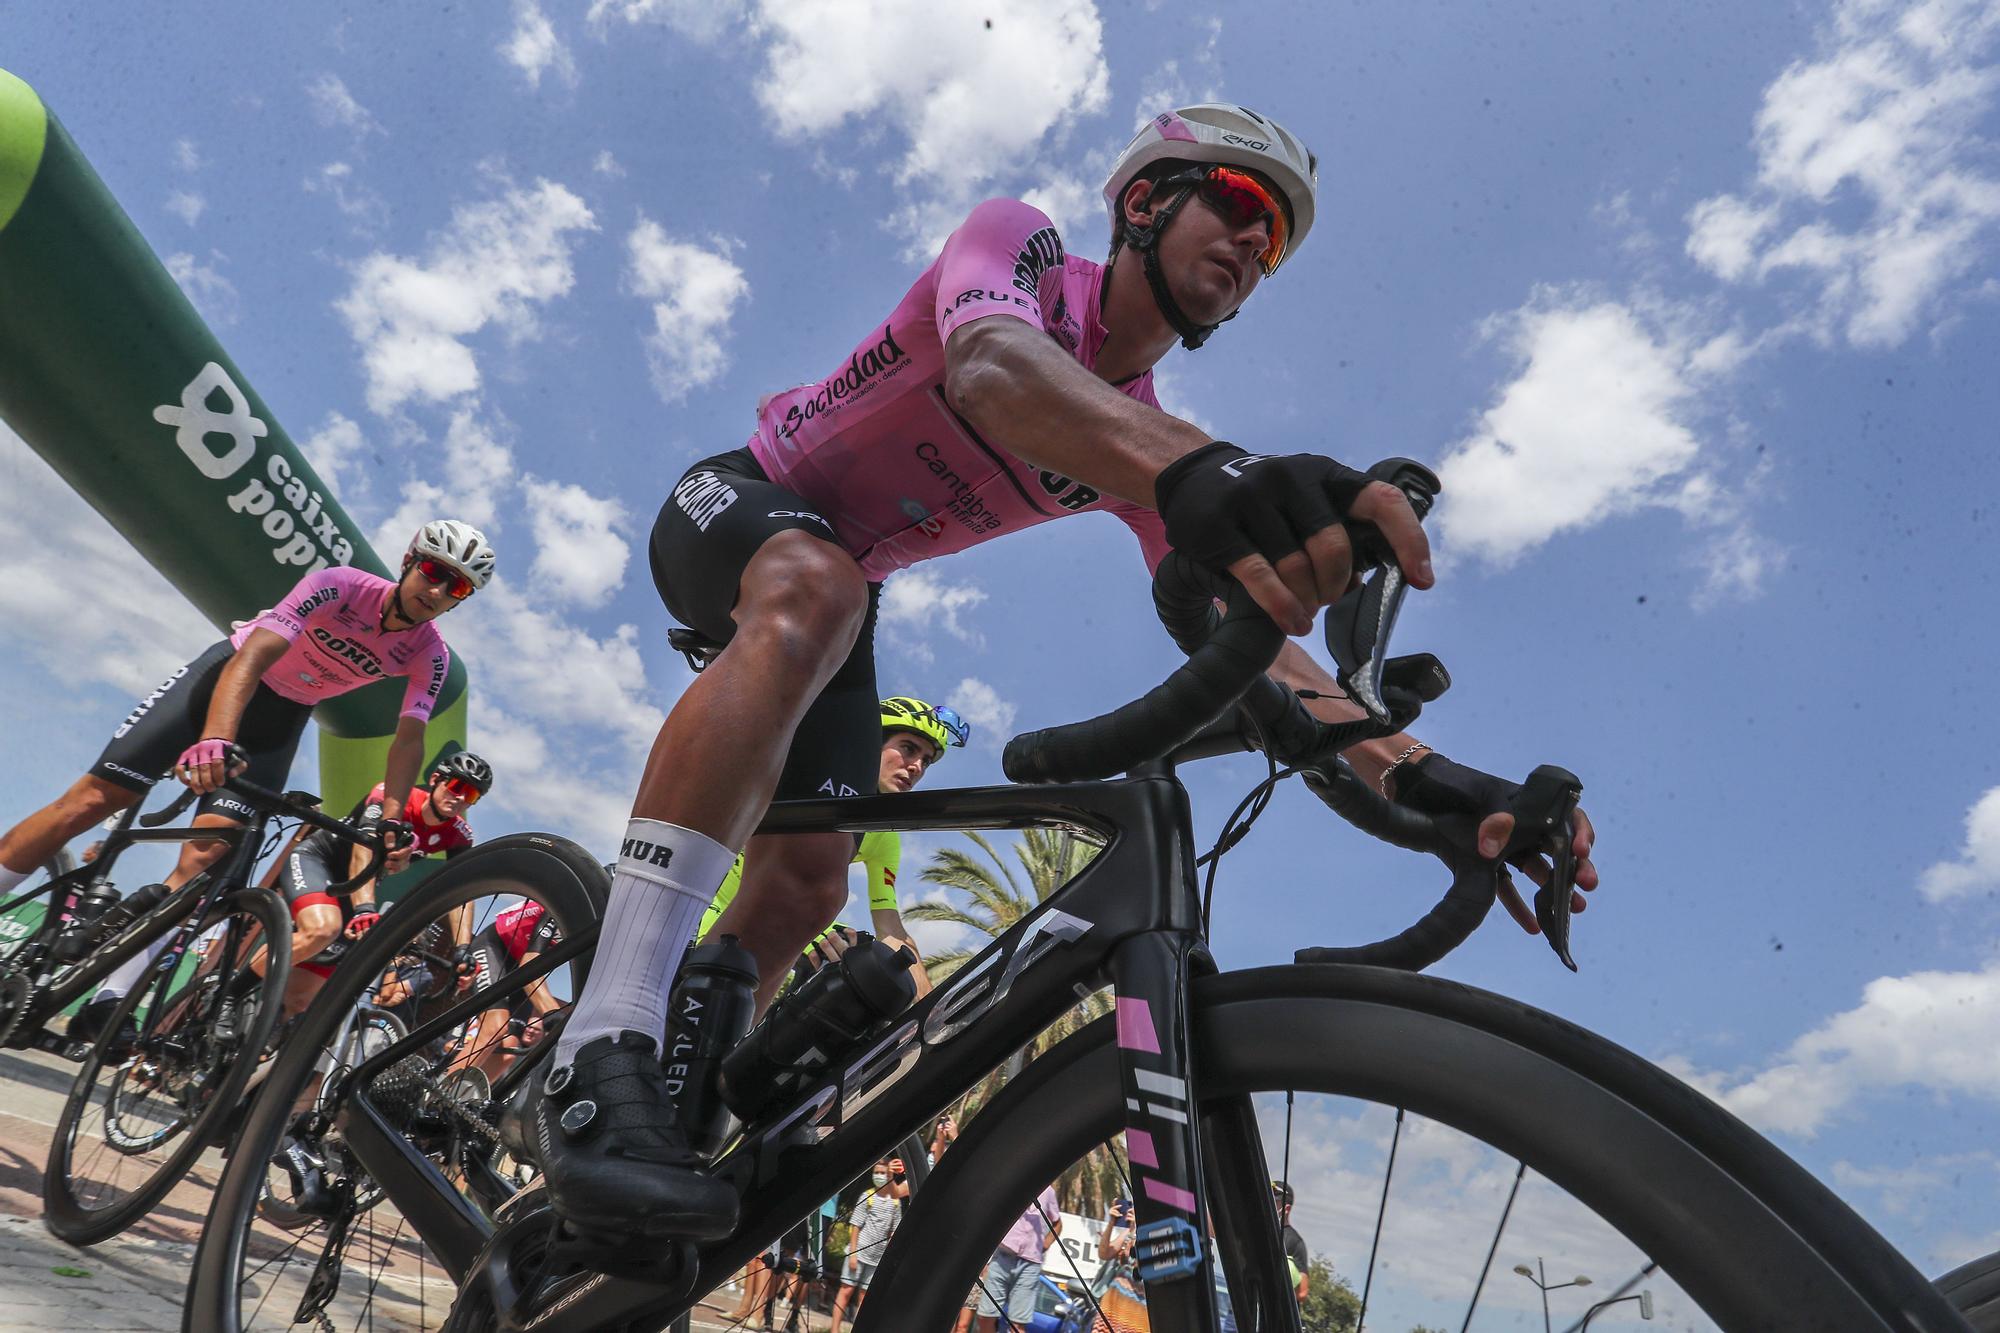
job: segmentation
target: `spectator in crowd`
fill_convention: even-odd
[[[955,1119],[948,1113],[941,1116],[936,1123],[928,1152],[930,1164],[935,1166],[946,1148],[955,1141],[958,1132]]]
[[[1033,1316],[1037,1286],[1042,1271],[1045,1252],[1061,1233],[1059,1206],[1053,1186],[1046,1187],[1005,1236],[983,1275],[977,1309],[979,1333],[995,1333],[1004,1314],[1010,1328],[1025,1328]]]
[[[1310,1259],[1306,1243],[1299,1232],[1291,1224],[1291,1215],[1295,1199],[1295,1192],[1287,1182],[1273,1180],[1272,1185],[1275,1206],[1281,1226],[1284,1251],[1298,1274],[1297,1299],[1304,1302],[1309,1289],[1309,1273]]]
[[[902,1209],[900,1201],[892,1191],[891,1163],[885,1160],[874,1167],[871,1174],[871,1187],[857,1202],[850,1216],[850,1237],[845,1276],[833,1305],[830,1333],[840,1333],[850,1298],[857,1315],[884,1251],[899,1223]]]

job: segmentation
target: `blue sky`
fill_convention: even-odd
[[[1226,18],[1181,3],[601,0],[596,3],[290,10],[188,3],[152,18],[82,6],[6,5],[2,63],[38,89],[351,511],[391,546],[433,511],[485,523],[502,546],[503,580],[444,624],[474,678],[473,742],[501,768],[479,831],[550,827],[607,846],[658,718],[686,683],[643,561],[651,515],[688,461],[744,442],[760,395],[825,373],[893,305],[959,215],[991,194],[1024,196],[1052,213],[1074,253],[1103,251],[1102,172],[1144,113],[1221,94],[1284,120],[1321,154],[1321,218],[1304,249],[1205,350],[1162,366],[1167,406],[1252,449],[1428,459],[1448,486],[1434,529],[1445,577],[1407,613],[1400,643],[1440,653],[1458,683],[1418,730],[1464,760],[1510,774],[1553,760],[1579,772],[1600,831],[1605,886],[1578,930],[1579,977],[1497,920],[1442,970],[1557,1011],[1693,1077],[1796,1154],[1932,1271],[2000,1245],[1996,1155],[2000,725],[1985,704],[1991,662],[2000,175],[1993,162],[2000,4],[1859,0],[1780,7],[1284,5]],[[884,599],[882,685],[956,703],[981,733],[937,780],[995,781],[1003,736],[1114,704],[1154,682],[1169,663],[1130,535],[1103,518],[1060,523],[898,577]],[[0,804],[25,811],[72,779],[134,696],[213,637],[20,443],[0,431],[0,604],[16,645],[0,669],[12,747]],[[1432,868],[1360,842],[1291,790],[1226,865],[1214,941],[1228,966],[1279,961],[1296,945],[1398,930],[1439,885]],[[1236,760],[1188,776],[1210,831],[1256,771]]]

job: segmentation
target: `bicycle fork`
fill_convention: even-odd
[[[1215,971],[1200,938],[1192,932],[1153,931],[1131,937],[1116,948],[1108,964],[1115,995],[1115,1030],[1126,1115],[1126,1140],[1137,1225],[1134,1257],[1138,1276],[1145,1282],[1152,1333],[1216,1333],[1220,1328],[1214,1264],[1219,1252],[1226,1258],[1237,1325],[1247,1333],[1296,1333],[1300,1326],[1269,1192],[1265,1160],[1251,1102],[1246,1095],[1203,1111],[1199,1098],[1199,1072],[1190,1023],[1189,988],[1192,976]],[[1204,1156],[1214,1159],[1217,1171],[1204,1173]],[[1211,1198],[1204,1179],[1220,1185]]]

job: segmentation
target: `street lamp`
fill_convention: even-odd
[[[1580,1274],[1568,1282],[1547,1284],[1544,1260],[1538,1257],[1536,1269],[1530,1269],[1526,1264],[1517,1264],[1513,1271],[1534,1283],[1541,1292],[1544,1311],[1545,1333],[1553,1333],[1548,1304],[1548,1292],[1573,1286],[1582,1287],[1591,1285],[1591,1279]]]
[[[1596,1313],[1613,1305],[1629,1301],[1638,1301],[1641,1319],[1648,1322],[1652,1319],[1654,1307],[1650,1291],[1642,1291],[1636,1294],[1620,1297],[1598,1303],[1590,1308],[1579,1326],[1579,1333],[1583,1333]]]

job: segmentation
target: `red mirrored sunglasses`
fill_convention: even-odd
[[[1272,274],[1284,259],[1289,236],[1288,214],[1283,203],[1269,187],[1252,175],[1226,166],[1215,165],[1166,178],[1161,185],[1189,184],[1195,187],[1198,197],[1221,216],[1232,229],[1242,228],[1264,219],[1268,224],[1269,243],[1256,259],[1264,276]]]
[[[468,576],[452,567],[434,559],[425,559],[417,562],[415,566],[425,580],[437,584],[443,584],[448,596],[455,600],[463,600],[471,595],[476,588]]]
[[[444,780],[442,788],[456,797],[463,803],[468,805],[476,803],[480,800],[483,793],[465,779],[455,777]]]

